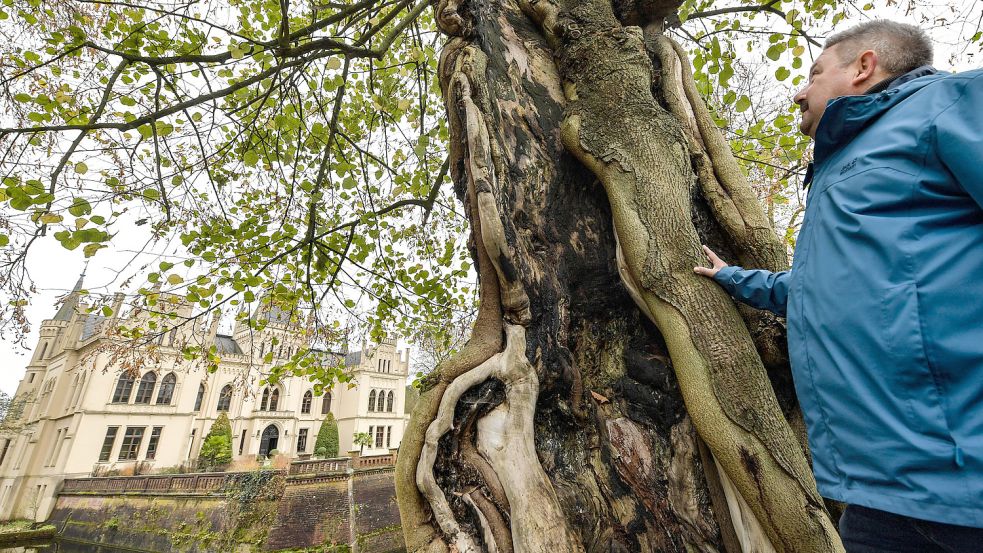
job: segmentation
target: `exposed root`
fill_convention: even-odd
[[[787,269],[788,263],[785,248],[776,236],[747,180],[733,155],[729,145],[721,134],[695,84],[685,51],[669,37],[660,34],[655,40],[655,52],[663,66],[663,88],[669,109],[685,126],[693,154],[698,157],[696,165],[701,189],[717,219],[738,248],[739,261],[746,266],[777,271]]]
[[[482,494],[480,490],[475,489],[463,496],[464,500],[476,511],[483,529],[485,543],[489,552],[494,551],[501,553],[514,553],[512,539],[509,527],[500,513],[492,502]]]
[[[555,493],[536,455],[533,434],[533,420],[538,389],[538,379],[532,366],[525,357],[525,329],[517,325],[507,325],[506,349],[454,381],[445,391],[437,415],[427,431],[426,439],[417,469],[417,485],[432,506],[436,521],[449,541],[463,553],[477,551],[478,545],[460,526],[455,519],[443,491],[437,484],[433,471],[440,438],[452,428],[455,407],[461,396],[470,388],[490,378],[497,378],[505,384],[507,400],[478,422],[478,449],[498,475],[511,507],[512,539],[516,550],[539,553],[582,550],[570,532]]]
[[[460,430],[461,437],[458,449],[461,458],[464,462],[472,467],[481,475],[496,506],[501,512],[507,514],[511,512],[507,497],[496,473],[484,458],[478,453],[473,441],[476,430],[475,424],[479,415],[479,410],[476,406],[466,416]]]
[[[421,394],[410,420],[401,443],[396,470],[397,499],[400,505],[401,523],[407,550],[412,552],[429,550],[437,542],[446,550],[446,546],[437,536],[432,522],[430,509],[416,485],[416,471],[427,426],[433,421],[442,397],[449,383],[502,350],[503,344],[503,315],[498,276],[485,249],[481,225],[472,225],[472,238],[479,278],[479,293],[481,301],[469,341],[459,352],[436,368],[433,387]],[[458,167],[465,154],[461,145],[464,140],[456,105],[451,101],[447,101],[449,120],[452,168]],[[455,181],[465,181],[466,206],[472,221],[478,221],[477,198],[473,186],[466,183],[466,175],[459,172],[454,175]],[[455,48],[449,45],[443,52],[447,55],[453,54]],[[453,41],[459,50],[464,41]]]
[[[455,408],[464,392],[490,378],[498,378],[506,386],[506,401],[477,422],[477,452],[471,442],[471,432],[465,427],[458,447],[464,461],[478,470],[495,502],[475,489],[457,494],[474,510],[483,534],[482,539],[490,550],[508,553],[514,550],[537,552],[580,550],[559,507],[558,499],[535,453],[532,424],[539,384],[534,368],[525,357],[525,325],[530,319],[529,303],[507,242],[497,203],[498,187],[495,148],[481,106],[487,103],[487,94],[473,80],[483,78],[485,60],[481,50],[456,39],[442,57],[440,72],[448,109],[452,148],[451,172],[457,182],[463,181],[473,222],[483,286],[488,278],[496,282],[493,296],[482,293],[482,309],[493,299],[499,308],[499,330],[503,320],[518,324],[507,325],[504,351],[494,353],[471,366],[456,362],[453,372],[441,370],[441,378],[424,416],[433,413],[415,464],[415,482],[451,550],[467,553],[481,549],[477,540],[455,519],[444,491],[437,483],[434,470],[440,438],[453,428]],[[508,419],[510,427],[503,432],[487,420]],[[494,444],[501,442],[509,447],[507,463]],[[438,14],[459,25],[450,12]],[[494,436],[486,438],[484,428],[495,428]],[[511,532],[502,513],[510,514]]]

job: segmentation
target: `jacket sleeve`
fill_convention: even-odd
[[[958,99],[942,112],[935,121],[937,154],[944,165],[953,175],[958,183],[975,201],[979,206],[983,207],[983,72],[976,71],[977,75],[968,80]]]
[[[728,266],[719,270],[714,278],[722,287],[736,299],[753,307],[770,311],[781,316],[785,316],[787,307],[789,271],[784,271],[775,273],[765,270],[746,270],[737,266]]]

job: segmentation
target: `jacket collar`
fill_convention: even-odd
[[[866,91],[865,94],[869,95],[886,91],[892,88],[896,88],[903,84],[920,77],[936,74],[937,70],[934,67],[926,65],[915,69],[899,76],[889,77],[876,84]]]
[[[811,183],[814,173],[813,163],[821,165],[836,149],[849,142],[863,129],[890,109],[921,88],[921,86],[901,86],[921,77],[937,74],[937,70],[930,66],[923,66],[899,76],[888,78],[874,85],[863,95],[838,97],[829,102],[817,128],[817,133],[814,146],[814,162],[809,164],[803,184],[807,188]]]

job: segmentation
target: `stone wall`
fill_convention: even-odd
[[[395,456],[378,456],[374,457],[355,457],[343,464],[336,460],[305,461],[292,464],[275,523],[264,545],[266,551],[317,546],[342,549],[346,547],[361,553],[385,553],[405,551],[394,487],[394,470]]]
[[[392,553],[404,551],[393,478],[395,456],[294,462],[288,473],[266,474],[262,490],[253,484],[258,473],[242,473],[94,478],[65,480],[49,522],[56,526],[61,539],[89,545],[103,544],[150,552],[198,552],[311,550],[365,553]]]

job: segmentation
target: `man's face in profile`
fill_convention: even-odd
[[[838,43],[823,50],[810,69],[809,79],[805,87],[795,94],[793,101],[800,106],[801,114],[800,131],[815,139],[816,129],[829,101],[837,97],[857,93],[854,89],[854,82],[855,73],[853,60],[845,63],[841,59],[839,50],[844,43]]]

